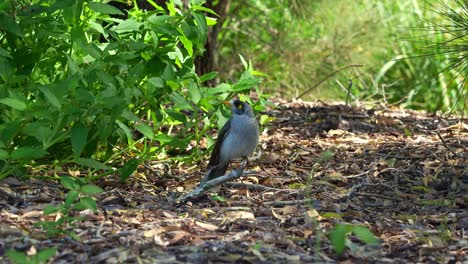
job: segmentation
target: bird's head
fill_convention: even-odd
[[[232,114],[241,115],[247,115],[252,117],[254,116],[253,113],[251,106],[246,102],[245,102],[238,100],[232,100],[228,102],[225,103],[228,104],[229,104],[231,108]]]

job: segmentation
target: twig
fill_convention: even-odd
[[[251,174],[251,172],[243,172],[243,170],[232,170],[230,173],[223,176],[219,177],[216,178],[206,182],[202,182],[200,185],[189,193],[180,197],[178,200],[180,202],[184,202],[189,200],[190,199],[194,199],[198,198],[204,194],[205,192],[214,187],[222,184],[229,181]]]
[[[350,94],[353,83],[351,79],[350,78],[348,82],[347,93],[346,102],[346,106],[348,106],[349,102]]]
[[[368,170],[361,173],[347,176],[344,176],[344,177],[349,179],[350,178],[357,178],[365,175],[370,173],[371,172],[376,169],[376,166],[373,166],[372,168]],[[393,171],[398,171],[398,169],[394,168],[386,168],[382,170],[377,172],[379,174],[375,175],[375,176],[379,175],[385,172],[395,170]]]
[[[363,187],[373,187],[382,186],[393,190],[393,187],[386,184],[380,183],[373,184],[371,183],[358,183],[360,184],[353,185],[350,190],[345,196],[340,198],[339,200],[344,199],[348,199],[352,198],[355,194],[357,190]]]
[[[327,76],[323,79],[319,81],[310,88],[301,93],[300,95],[296,97],[296,99],[300,98],[311,91],[330,78],[339,72],[352,67],[361,67],[365,65],[359,64],[351,64],[338,69],[333,72]]]
[[[355,195],[360,196],[373,197],[385,199],[390,200],[401,200],[400,198],[396,197],[385,196],[385,195],[370,193],[358,192],[356,193],[355,194]]]
[[[442,137],[439,132],[436,132],[436,133],[446,149],[450,152],[454,154],[456,156],[460,158],[467,159],[468,157],[464,155],[461,155],[455,152],[450,148]]]
[[[296,189],[284,189],[268,187],[263,185],[247,183],[232,182],[228,182],[227,184],[226,182],[226,186],[233,188],[241,188],[245,187],[252,190],[261,191],[296,191]]]
[[[299,200],[294,200],[280,201],[276,201],[264,202],[263,205],[268,206],[280,206],[304,204],[313,203],[315,208],[319,207],[321,206],[316,206],[315,204],[317,201],[318,200],[310,199],[303,199]]]

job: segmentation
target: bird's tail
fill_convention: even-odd
[[[201,183],[202,184],[206,182],[214,179],[221,176],[225,175],[226,172],[229,165],[229,162],[225,162],[227,163],[219,164],[216,166],[211,167],[207,174],[205,176]]]

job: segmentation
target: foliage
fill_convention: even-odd
[[[33,255],[28,255],[25,253],[17,251],[11,250],[7,250],[6,254],[11,261],[16,264],[36,264],[47,263],[48,260],[56,254],[57,249],[55,248],[46,248],[42,250]]]
[[[346,96],[345,84],[352,79],[354,84],[352,92],[355,98],[393,103],[402,103],[405,107],[435,111],[441,109],[463,110],[466,100],[467,85],[461,76],[465,74],[466,52],[465,37],[457,38],[466,33],[466,0],[453,0],[444,5],[439,3],[440,9],[431,1],[419,0],[415,1],[397,0],[371,1],[367,0],[351,1],[297,1],[293,0],[271,1],[245,1],[233,1],[230,15],[224,25],[224,30],[220,35],[220,69],[228,69],[220,74],[231,75],[236,69],[235,52],[241,52],[247,56],[256,56],[256,67],[267,75],[265,83],[268,90],[284,96],[296,96],[314,85],[332,72],[345,66],[353,64],[363,64],[364,68],[342,71],[338,76],[328,79],[304,99],[314,99],[343,100]],[[453,68],[449,66],[459,63],[458,67]],[[444,48],[445,43],[449,44],[449,48]],[[438,56],[429,56],[434,53]]]
[[[191,159],[199,158],[203,153],[190,142],[198,143],[210,128],[221,122],[228,112],[219,103],[233,94],[246,92],[259,83],[259,79],[246,70],[237,84],[224,83],[212,89],[204,86],[204,82],[216,77],[216,72],[197,77],[193,64],[194,58],[202,53],[207,36],[208,27],[217,21],[205,14],[213,12],[202,6],[202,1],[192,0],[187,8],[179,1],[169,1],[165,8],[154,4],[155,11],[144,11],[135,7],[126,14],[102,1],[68,0],[10,0],[0,4],[0,179],[12,174],[23,177],[29,165],[54,164],[58,170],[71,163],[89,168],[89,174],[100,172],[105,175],[113,172],[112,167],[122,166],[120,173],[122,181],[128,178],[141,162],[151,157],[162,159],[167,157],[167,153],[182,154]],[[122,155],[131,157],[127,164],[122,165]],[[263,101],[256,105],[256,110],[262,108]],[[215,113],[212,118],[208,118],[208,113]],[[126,15],[126,19],[116,17]]]
[[[79,221],[83,218],[80,216],[74,216],[72,212],[77,211],[90,210],[93,212],[97,212],[97,206],[96,202],[90,195],[101,193],[102,189],[94,185],[88,184],[87,181],[82,178],[74,178],[65,176],[61,178],[61,183],[63,187],[69,190],[65,197],[64,203],[57,206],[51,205],[47,206],[44,210],[44,215],[58,214],[57,219],[51,221],[47,220],[36,223],[36,226],[40,226],[46,231],[48,236],[55,237],[61,235],[69,235],[77,239],[79,238],[68,228],[73,227],[75,222]]]
[[[466,93],[468,89],[468,85],[462,76],[466,76],[466,64],[468,60],[466,53],[466,44],[460,44],[467,42],[466,33],[468,18],[468,6],[460,1],[455,0],[445,3],[437,1],[417,1],[392,4],[390,9],[381,9],[382,16],[388,16],[411,11],[413,16],[400,16],[391,24],[396,24],[400,27],[391,31],[390,39],[395,43],[392,47],[392,59],[382,66],[375,78],[375,88],[387,86],[388,88],[382,91],[391,103],[400,102],[405,107],[435,111],[439,110],[466,111]],[[439,9],[446,10],[440,13]],[[454,10],[448,6],[454,6]]]

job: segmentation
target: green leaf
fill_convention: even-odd
[[[214,15],[218,17],[220,17],[216,12],[208,8],[201,6],[195,5],[190,8],[193,10],[203,11]]]
[[[248,68],[248,64],[244,57],[240,54],[238,54],[240,58],[241,62],[243,65],[245,70],[248,70],[249,66]]]
[[[0,103],[7,105],[11,107],[20,111],[24,111],[25,110],[27,106],[25,102],[18,100],[20,99],[12,98],[2,98],[1,100],[0,98]]]
[[[239,80],[236,84],[233,85],[232,90],[235,92],[239,92],[247,90],[249,90],[255,86],[260,83],[260,79],[259,79],[255,77],[250,77],[248,78]]]
[[[191,110],[192,108],[192,106],[188,100],[184,97],[178,93],[174,92],[170,95],[170,97],[175,104],[175,107],[181,109],[187,110]]]
[[[136,122],[140,122],[141,121],[140,118],[133,113],[127,110],[124,110],[121,115],[121,116],[127,120]]]
[[[79,192],[76,190],[71,190],[66,194],[65,201],[65,207],[68,208],[76,201],[79,195]]]
[[[80,189],[82,193],[87,194],[97,194],[103,192],[103,190],[99,187],[95,185],[89,184],[82,186],[81,189]]]
[[[60,180],[63,187],[71,190],[75,190],[79,188],[80,186],[75,180],[74,178],[67,176],[62,176]]]
[[[272,121],[275,120],[275,117],[273,117],[266,115],[261,115],[260,118],[259,122],[262,126],[267,124]]]
[[[182,35],[178,37],[184,47],[187,51],[190,57],[193,57],[193,45],[191,41],[184,35]]]
[[[132,159],[128,161],[127,161],[124,166],[120,169],[120,180],[123,181],[127,180],[133,172],[137,170],[139,163],[140,165],[140,160],[136,159]]]
[[[37,121],[38,122],[34,122],[30,123],[24,127],[22,132],[26,135],[28,135],[34,137],[45,146],[48,144],[50,138],[53,137],[53,132],[48,126],[50,125],[45,122]]]
[[[367,244],[372,245],[378,245],[380,242],[378,238],[374,236],[374,235],[367,227],[355,225],[353,228],[352,232],[355,234],[358,239]]]
[[[8,51],[4,49],[0,48],[0,56],[9,58],[13,58],[12,57]]]
[[[84,166],[95,169],[102,170],[110,170],[110,167],[100,162],[90,158],[76,158],[74,161],[78,164]]]
[[[39,251],[37,255],[37,260],[38,258],[39,263],[46,263],[47,261],[48,260],[55,255],[56,255],[57,249],[55,248],[46,248],[44,249]]]
[[[337,224],[334,228],[330,233],[329,235],[331,243],[333,246],[335,250],[336,254],[341,255],[344,251],[346,249],[346,245],[347,235],[352,231],[352,227],[351,225],[341,224]]]
[[[206,81],[211,80],[217,77],[218,76],[218,72],[210,72],[205,74],[200,77],[200,83],[202,83]]]
[[[212,194],[211,199],[213,199],[213,201],[222,202],[226,202],[227,200],[225,197],[217,195],[213,195]]]
[[[43,213],[44,215],[48,215],[53,214],[59,211],[60,209],[60,207],[52,205],[48,205],[44,208]]]
[[[108,4],[96,2],[89,2],[88,5],[90,9],[96,12],[104,14],[115,15],[126,15],[122,12],[117,8]]]
[[[14,263],[19,264],[26,264],[28,263],[28,259],[25,253],[13,250],[8,250],[7,249],[6,254],[10,260]]]
[[[50,86],[40,86],[39,89],[44,95],[49,102],[58,109],[61,109],[62,105],[59,100],[53,92],[51,91]]]
[[[8,159],[9,155],[8,151],[4,150],[5,149],[0,149],[0,160],[4,160]]]
[[[75,157],[80,157],[81,154],[87,142],[88,133],[89,129],[79,126],[81,125],[77,125],[72,128],[71,133],[71,138],[72,148],[75,155]]]
[[[44,156],[49,153],[41,148],[29,147],[20,147],[22,148],[15,149],[11,154],[11,158],[14,160],[20,160],[27,161],[36,159]]]
[[[152,128],[148,125],[144,123],[141,123],[137,125],[136,124],[135,129],[136,129],[140,132],[146,137],[150,139],[154,139],[154,133]]]
[[[120,120],[116,120],[117,125],[123,130],[126,136],[129,143],[133,141],[133,136],[131,131],[130,128],[120,121]]]
[[[24,35],[20,27],[13,18],[9,16],[9,15],[2,11],[0,11],[0,29],[2,28],[9,32],[10,32],[18,36],[19,37],[23,37]]]
[[[198,104],[201,98],[201,95],[200,90],[197,84],[192,80],[188,82],[187,89],[191,99],[193,103]]]
[[[182,123],[186,123],[187,121],[187,116],[183,113],[176,111],[170,110],[166,110],[166,113],[173,119]]]
[[[148,83],[152,84],[153,85],[158,88],[163,88],[165,87],[165,83],[164,79],[163,79],[159,77],[153,77],[148,79]]]
[[[112,29],[116,32],[119,33],[119,34],[128,32],[139,31],[139,30],[142,25],[143,24],[139,22],[134,19],[130,18],[130,19],[123,20],[122,22]]]
[[[161,143],[166,144],[172,141],[173,139],[174,138],[170,136],[165,134],[159,134],[157,135],[156,135],[154,139],[160,142]]]
[[[198,42],[201,43],[205,43],[207,38],[208,27],[205,16],[201,14],[197,13],[194,13],[192,14],[196,22],[198,33]]]
[[[232,86],[231,85],[226,83],[221,83],[223,84],[220,84],[215,87],[204,90],[203,94],[204,96],[208,96],[217,95],[222,93],[226,93],[232,90]]]
[[[91,210],[94,212],[97,212],[97,204],[95,200],[90,197],[82,197],[79,202],[75,205],[75,209],[80,210],[90,209]]]

